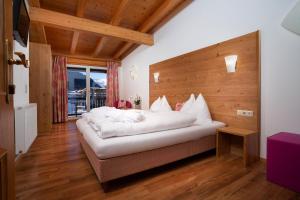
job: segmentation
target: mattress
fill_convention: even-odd
[[[76,122],[78,130],[82,133],[83,137],[93,150],[99,159],[106,159],[146,151],[164,147],[195,140],[208,135],[212,135],[216,133],[216,129],[225,126],[225,124],[221,122],[213,121],[213,123],[205,125],[194,125],[189,127],[171,130],[135,135],[119,137],[108,138],[104,139],[98,137],[96,133],[85,120],[80,119]]]

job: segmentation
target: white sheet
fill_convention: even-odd
[[[153,132],[181,128],[190,126],[196,121],[196,117],[192,115],[180,112],[172,111],[162,112],[156,113],[147,111],[143,111],[144,120],[134,123],[130,122],[120,121],[111,120],[111,118],[106,118],[104,119],[100,117],[90,117],[90,120],[87,120],[89,124],[93,123],[92,126],[96,132],[99,137],[105,139],[103,138],[117,137],[131,135],[143,134]],[[116,112],[116,115],[119,115],[119,113],[126,113],[137,112],[133,110],[123,111],[119,111],[108,111],[111,112]],[[89,119],[86,117],[87,113],[84,117],[85,119]]]
[[[215,134],[217,128],[225,126],[225,124],[221,122],[214,121],[213,123],[205,125],[196,125],[184,128],[176,129],[172,130],[149,133],[145,134],[128,136],[118,137],[103,139],[99,138],[95,132],[85,120],[81,119],[76,121],[76,123],[79,130],[83,135],[84,138],[96,154],[100,159],[105,159],[145,151],[163,147],[181,143],[189,141],[198,139],[205,136]]]

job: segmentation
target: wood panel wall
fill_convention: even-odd
[[[174,109],[176,102],[183,102],[187,100],[191,93],[197,94],[202,93],[207,102],[213,119],[219,121],[223,122],[230,126],[260,131],[260,75],[259,52],[259,32],[254,32],[249,34],[204,48],[157,63],[150,66],[149,80],[150,94],[150,105],[159,96],[166,95],[170,104]],[[235,73],[227,73],[224,57],[233,54],[238,55],[237,65],[237,69]],[[254,111],[254,117],[245,117],[237,116],[237,109],[250,110]],[[160,72],[159,83],[154,83],[153,72]]]
[[[31,41],[30,46],[30,55],[29,86],[29,91],[30,103],[37,103],[38,129],[38,134],[49,132],[52,126],[52,66],[52,57],[50,45],[37,43],[32,43]]]

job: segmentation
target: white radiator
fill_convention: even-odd
[[[15,146],[16,154],[22,153],[26,153],[33,142],[37,136],[37,105],[34,103],[21,107],[19,107],[15,108]]]

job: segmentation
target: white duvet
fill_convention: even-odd
[[[94,123],[101,123],[105,121],[120,122],[125,122],[134,123],[138,122],[143,121],[145,117],[142,110],[124,110],[116,109],[113,107],[101,107],[99,108],[92,109],[89,113],[85,113],[84,112],[83,117],[86,121]]]
[[[129,122],[126,120],[113,120],[109,117],[103,112],[86,113],[83,117],[90,125],[96,132],[99,137],[104,139],[105,138],[116,137],[130,135],[134,135],[154,132],[159,131],[175,129],[187,127],[193,125],[196,119],[195,117],[189,114],[174,111],[155,113],[148,111],[143,111],[127,110],[125,115],[132,115],[128,113],[140,112],[143,117],[143,120],[136,122]],[[109,111],[104,111],[107,113]]]

